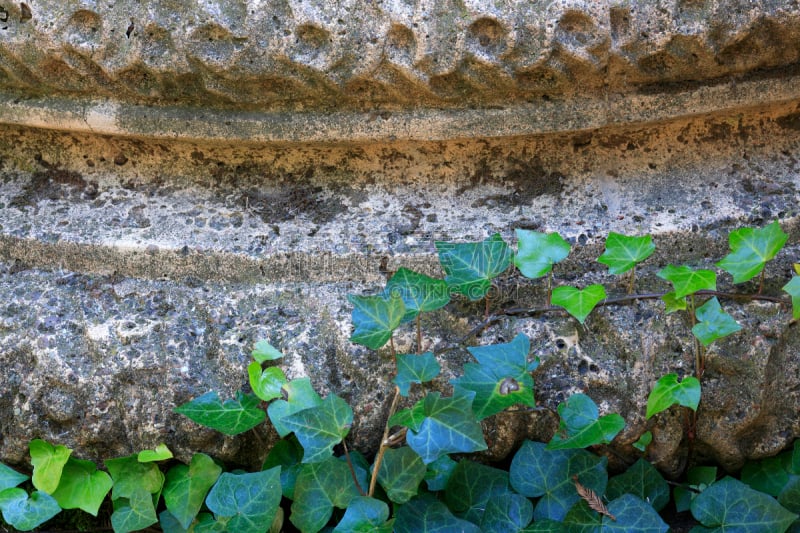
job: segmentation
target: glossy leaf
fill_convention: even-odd
[[[448,286],[444,280],[438,279],[401,267],[397,271],[387,283],[385,290],[385,294],[396,294],[401,297],[405,306],[405,312],[402,321],[406,322],[412,320],[421,312],[429,312],[440,308],[450,303],[450,294]]]
[[[381,294],[383,295],[366,296],[348,295],[348,301],[353,304],[352,319],[354,331],[350,338],[353,343],[360,344],[374,350],[379,349],[389,341],[393,332],[400,324],[405,314],[405,306],[401,297],[397,294]]]
[[[632,444],[634,448],[642,452],[645,452],[647,447],[649,446],[652,441],[653,436],[650,431],[645,431],[636,442]]]
[[[611,501],[625,494],[632,494],[643,500],[647,501],[657,511],[661,511],[670,500],[670,491],[667,483],[658,471],[647,460],[640,459],[623,473],[614,477],[609,480],[605,496]]]
[[[613,521],[609,516],[602,516],[602,533],[610,533],[614,532],[625,533],[663,533],[669,530],[669,526],[661,518],[652,505],[647,503],[635,495],[625,494],[608,503],[608,510],[614,517]]]
[[[291,506],[290,520],[300,531],[319,531],[331,518],[334,507],[345,509],[353,499],[359,496],[358,492],[346,463],[330,456],[324,461],[317,463],[304,464],[296,480],[294,500]]]
[[[296,437],[292,435],[279,441],[272,446],[262,466],[262,471],[277,466],[281,467],[280,481],[284,497],[293,499],[296,479],[302,467],[303,449]]]
[[[691,506],[692,515],[706,527],[721,531],[733,531],[745,533],[778,533],[786,530],[797,516],[784,508],[770,496],[752,489],[745,484],[730,477],[725,477],[705,490],[694,499]]]
[[[378,481],[392,502],[402,504],[417,495],[419,487],[426,474],[426,467],[419,455],[407,446],[397,448],[391,448],[386,451],[378,475]]]
[[[142,530],[157,522],[158,519],[151,494],[145,490],[140,489],[130,494],[130,497],[126,497],[115,499],[113,501],[114,510],[111,516],[111,523],[115,533],[125,533]]]
[[[400,354],[396,356],[397,376],[392,380],[398,387],[402,396],[408,396],[411,384],[416,383],[418,384],[432,380],[439,375],[440,370],[440,366],[435,356],[432,352],[427,352],[420,355],[410,354]]]
[[[275,360],[284,357],[282,353],[265,340],[261,340],[256,343],[253,351],[251,353],[252,357],[260,364],[269,361]]]
[[[343,517],[334,529],[332,533],[391,533],[392,529],[392,522],[387,522],[389,515],[389,509],[386,503],[380,500],[374,498],[363,496],[359,496],[350,501]]]
[[[0,491],[10,488],[16,487],[18,485],[29,479],[29,477],[20,473],[4,464],[0,462]]]
[[[17,530],[22,531],[29,531],[50,519],[60,512],[61,508],[53,497],[42,491],[35,491],[30,496],[21,488],[8,488],[0,492],[0,510],[5,521]]]
[[[610,232],[606,240],[604,253],[598,258],[598,262],[609,266],[609,273],[617,275],[626,272],[649,257],[655,251],[655,246],[650,235],[640,236],[627,236],[613,232]]]
[[[197,423],[211,428],[228,435],[235,435],[251,429],[265,420],[265,412],[259,408],[259,399],[254,396],[237,391],[235,399],[229,399],[222,403],[216,391],[210,391],[174,409],[178,413],[186,416]]]
[[[521,495],[509,491],[500,497],[487,500],[480,525],[483,532],[519,532],[531,522],[533,515],[533,505],[530,500]]]
[[[331,455],[333,447],[340,442],[348,433],[353,421],[353,411],[346,402],[331,392],[320,405],[294,413],[283,418],[282,422],[289,430],[294,432],[304,449],[303,463],[321,462]]]
[[[661,299],[665,304],[665,310],[668,315],[674,312],[679,311],[686,310],[687,306],[686,297],[676,298],[674,290],[673,292],[669,292],[663,295]]]
[[[270,403],[267,410],[271,423],[281,437],[286,437],[291,431],[283,421],[284,418],[300,411],[321,405],[323,400],[314,390],[309,378],[298,378],[288,382],[283,388],[287,396],[287,400],[276,400]]]
[[[280,484],[280,470],[278,467],[259,472],[242,474],[222,473],[206,498],[206,504],[218,521],[222,517],[228,518],[227,529],[239,533],[263,533],[268,525],[272,523],[282,496]]]
[[[547,445],[549,450],[575,448],[583,448],[598,444],[608,444],[625,427],[625,421],[619,414],[613,413],[600,417],[597,406],[591,398],[584,394],[577,393],[571,396],[557,407],[560,418],[559,431]]]
[[[509,482],[509,476],[507,472],[465,459],[459,462],[451,476],[444,492],[445,502],[450,510],[457,516],[480,526],[487,503],[494,498],[503,498],[510,493]]]
[[[679,382],[677,374],[671,373],[664,376],[657,381],[653,389],[648,396],[646,415],[647,419],[669,408],[673,405],[678,404],[696,411],[701,398],[701,388],[699,380],[692,376],[688,376]]]
[[[780,457],[770,457],[760,460],[747,462],[742,469],[741,474],[741,481],[756,490],[777,497],[789,481],[790,477],[788,472],[783,467],[782,462]]]
[[[94,462],[70,458],[63,469],[60,483],[52,495],[62,509],[73,509],[78,508],[96,517],[101,505],[112,486],[112,480],[108,473],[98,470]]]
[[[794,320],[800,320],[800,276],[793,276],[791,280],[787,284],[783,286],[782,290],[791,296],[792,306],[792,315]]]
[[[593,284],[582,290],[569,286],[561,286],[552,290],[551,304],[562,307],[582,324],[597,304],[606,298],[606,292],[603,286],[599,284]]]
[[[674,288],[674,298],[679,299],[695,293],[700,290],[716,290],[716,272],[709,270],[694,270],[688,266],[679,266],[669,265],[657,273],[657,276],[671,282]]]
[[[394,527],[395,533],[481,533],[481,529],[476,525],[468,521],[455,517],[445,505],[430,494],[424,494],[413,499],[398,508]]]
[[[251,362],[247,368],[250,386],[254,394],[260,399],[267,402],[280,397],[282,388],[288,381],[282,369],[278,367],[269,367],[262,370],[261,364],[257,362]]]
[[[167,472],[163,494],[165,505],[173,517],[180,523],[183,528],[187,529],[200,510],[208,492],[220,476],[222,469],[209,456],[202,454],[194,454],[188,466],[181,464],[174,466]]]
[[[730,233],[729,238],[731,253],[716,264],[716,265],[734,276],[734,283],[742,283],[751,279],[762,271],[767,261],[771,260],[781,249],[788,239],[788,235],[782,231],[778,222],[774,222],[763,228],[741,228]]]
[[[140,451],[137,457],[139,462],[154,462],[163,461],[172,458],[173,454],[165,444],[161,443],[153,450],[144,450]]]
[[[490,289],[492,280],[507,269],[510,264],[512,252],[499,234],[495,234],[485,240],[477,243],[467,243],[435,242],[441,266],[446,274],[445,281],[450,288],[474,301],[482,299]]]
[[[72,450],[62,445],[54,446],[44,440],[38,439],[34,439],[29,444],[31,460],[33,467],[32,484],[39,490],[51,494],[55,491],[59,483],[62,473],[63,468],[69,458]]]
[[[524,276],[533,279],[541,277],[552,270],[552,266],[566,258],[570,254],[571,245],[557,233],[543,233],[530,230],[516,229],[516,233],[518,241],[518,250],[514,258],[514,263]]]
[[[113,480],[112,499],[125,498],[133,498],[134,493],[143,490],[150,494],[154,494],[161,491],[164,481],[164,476],[155,463],[140,463],[135,455],[106,460],[105,464]]]
[[[716,297],[714,297],[696,310],[696,315],[698,322],[692,329],[692,333],[697,337],[704,346],[707,346],[716,340],[736,332],[742,329],[740,325],[728,314],[723,311]]]
[[[429,491],[439,491],[444,490],[447,483],[458,463],[452,459],[448,455],[444,455],[435,461],[427,465],[427,470],[425,476],[425,480]]]

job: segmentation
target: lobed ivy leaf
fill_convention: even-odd
[[[440,263],[446,275],[445,281],[450,288],[474,301],[482,299],[490,289],[492,280],[507,269],[511,261],[512,251],[499,234],[495,234],[480,243],[456,243],[436,241],[435,246],[438,253]]]
[[[662,519],[652,505],[633,494],[625,494],[608,503],[608,510],[614,517],[613,521],[609,516],[602,516],[602,533],[610,533],[614,532],[627,533],[663,533],[669,530],[669,526]]]
[[[302,531],[318,531],[327,524],[333,513],[334,506],[341,509],[348,507],[351,501],[359,495],[347,464],[333,457],[329,457],[321,462],[304,464],[296,480],[294,500],[291,506],[290,522]]]
[[[482,525],[487,505],[490,501],[504,499],[511,495],[508,472],[463,459],[456,467],[449,479],[444,494],[445,502],[450,510],[457,516],[478,525]],[[534,508],[529,504],[529,509],[531,516]],[[499,519],[501,516],[494,516],[493,520]],[[506,530],[502,526],[499,530]],[[523,526],[527,525],[527,521]]]
[[[251,429],[265,420],[265,412],[259,408],[259,399],[252,395],[246,394],[237,390],[236,399],[229,399],[222,403],[216,391],[210,391],[174,409],[178,413],[186,416],[197,423],[211,428],[228,435],[235,435]]]
[[[782,290],[790,295],[792,303],[792,314],[794,320],[800,320],[800,276],[793,276],[791,280],[787,284],[783,286]]]
[[[285,416],[282,421],[286,428],[294,432],[304,449],[303,463],[310,463],[323,461],[332,454],[333,447],[340,442],[348,433],[353,421],[353,412],[350,406],[342,399],[331,392],[320,405]]]
[[[627,236],[614,232],[610,232],[606,240],[604,253],[598,258],[598,262],[609,266],[609,273],[617,275],[626,272],[649,257],[655,250],[651,235],[639,236]]]
[[[213,513],[218,521],[223,517],[227,519],[227,530],[239,533],[264,533],[267,524],[272,524],[282,496],[280,484],[280,470],[278,467],[254,473],[236,474],[226,472],[221,474],[206,498],[206,504]]]
[[[140,489],[130,494],[130,497],[122,497],[113,500],[113,506],[114,510],[111,516],[111,523],[115,533],[125,533],[142,530],[157,522],[158,519],[151,494],[145,490]]]
[[[129,456],[106,460],[105,464],[113,481],[112,499],[127,498],[133,498],[134,493],[143,490],[149,494],[155,494],[161,491],[164,481],[164,476],[156,464],[152,463],[140,463],[136,454]]]
[[[677,311],[686,310],[687,306],[686,297],[676,298],[674,290],[673,292],[669,292],[663,295],[661,299],[665,304],[665,310],[667,314],[670,314]]]
[[[255,345],[254,349],[251,353],[252,357],[260,364],[269,361],[275,360],[284,357],[282,353],[265,340],[260,340]]]
[[[28,531],[33,529],[55,516],[61,509],[55,499],[44,491],[35,491],[29,496],[25,490],[18,488],[8,488],[0,492],[0,509],[4,521],[17,530],[22,531]]]
[[[254,361],[248,365],[247,371],[251,388],[254,394],[260,399],[267,402],[280,397],[282,388],[288,381],[282,369],[278,367],[269,367],[262,370],[261,364]]]
[[[452,459],[448,455],[444,455],[427,465],[427,470],[425,476],[426,483],[429,491],[440,491],[444,490],[447,483],[458,463]]]
[[[584,448],[598,444],[608,444],[625,427],[625,421],[619,414],[613,413],[599,417],[599,412],[597,406],[591,398],[584,394],[574,394],[565,401],[558,405],[558,411],[560,418],[559,431],[551,440],[546,447],[550,450],[577,448]]]
[[[696,411],[700,401],[701,395],[701,388],[699,380],[692,376],[685,377],[682,381],[678,382],[678,377],[676,373],[671,373],[664,376],[658,380],[648,397],[646,413],[646,420],[657,414],[669,408],[673,405],[678,404]]]
[[[762,271],[767,261],[773,259],[787,241],[788,235],[782,231],[778,222],[774,222],[763,228],[741,228],[730,233],[729,240],[731,252],[715,265],[733,275],[735,284],[742,283],[751,279]]]
[[[634,448],[642,452],[645,452],[647,447],[649,446],[652,441],[653,436],[651,431],[645,431],[636,442],[632,444]]]
[[[606,298],[606,292],[603,286],[599,284],[593,284],[582,290],[569,286],[561,286],[552,290],[551,304],[562,307],[582,324],[598,303]]]
[[[359,496],[351,500],[341,520],[333,530],[333,533],[392,533],[393,522],[387,522],[389,515],[389,508],[386,503],[380,500],[365,496]]]
[[[742,329],[740,325],[728,314],[723,311],[716,297],[714,297],[696,310],[696,316],[699,322],[692,328],[692,332],[701,342],[706,347],[716,340],[736,332]]]
[[[398,387],[402,396],[408,396],[411,384],[416,383],[418,384],[432,380],[438,375],[441,369],[439,364],[436,358],[432,352],[427,352],[420,355],[410,354],[400,354],[396,356],[396,360],[397,374],[393,381]]]
[[[401,321],[406,322],[412,320],[421,312],[429,312],[445,306],[450,302],[450,295],[447,283],[443,280],[433,278],[401,266],[387,283],[384,294],[396,294],[401,297],[405,306],[405,313]]]
[[[692,514],[702,525],[715,531],[733,531],[745,533],[769,533],[785,531],[798,516],[783,507],[769,495],[754,490],[743,483],[730,477],[726,477],[712,485],[697,496],[691,503]]]
[[[451,381],[457,389],[474,392],[473,411],[479,420],[500,412],[515,404],[521,404],[533,407],[535,403],[533,391],[534,381],[530,374],[538,365],[538,360],[528,363],[530,344],[527,335],[519,334],[511,342],[479,347],[469,347],[468,351],[476,358],[479,364],[465,363],[463,376]]]
[[[69,458],[72,450],[62,445],[54,446],[44,440],[38,439],[34,439],[29,444],[30,453],[33,469],[32,482],[35,488],[46,493],[51,494],[56,490],[62,475],[63,468]]]
[[[465,533],[481,533],[481,529],[476,525],[468,521],[455,517],[445,505],[430,494],[424,494],[414,498],[397,509],[394,527],[395,533],[450,533],[454,532]]]
[[[0,462],[0,491],[10,488],[16,487],[16,486],[29,479],[29,477],[20,473],[4,464]]]
[[[407,446],[397,448],[391,448],[386,451],[378,475],[378,481],[385,491],[391,502],[400,504],[405,503],[418,493],[419,486],[426,474],[426,467],[419,455]]]
[[[623,473],[611,478],[608,483],[605,497],[610,500],[614,500],[626,494],[631,494],[649,503],[656,511],[660,511],[669,503],[670,495],[669,486],[657,469],[644,459],[641,458]]]
[[[495,532],[508,531],[513,532],[522,531],[531,521],[533,517],[533,505],[530,500],[521,495],[509,491],[500,497],[491,499],[487,501],[485,510],[482,517],[480,525],[482,530]]]
[[[283,421],[284,418],[300,411],[321,405],[322,401],[321,397],[315,392],[309,378],[298,378],[290,381],[281,388],[287,394],[287,400],[276,400],[270,403],[267,410],[269,418],[277,432],[282,437],[286,437],[291,431]]]
[[[156,462],[166,460],[172,458],[173,454],[165,444],[161,443],[153,450],[143,450],[138,453],[137,460],[140,462]]]
[[[80,509],[96,517],[100,507],[113,484],[111,477],[106,472],[100,471],[92,461],[88,461],[69,458],[63,469],[60,483],[52,495],[62,509]]]
[[[790,479],[790,475],[783,467],[782,461],[780,457],[776,456],[754,461],[748,461],[742,469],[740,477],[741,481],[755,490],[768,494],[777,498]]]
[[[696,496],[716,481],[717,471],[717,467],[699,466],[691,467],[687,472],[688,487],[682,486],[675,486],[673,492],[673,498],[677,512],[689,511],[693,500]]]
[[[658,272],[656,276],[671,282],[674,288],[674,294],[673,299],[676,300],[695,293],[700,290],[716,290],[716,272],[709,270],[694,270],[688,266],[679,266],[669,265]]]
[[[566,258],[570,254],[571,245],[557,233],[544,233],[522,229],[515,229],[518,241],[518,250],[514,258],[514,263],[523,275],[528,278],[535,279],[543,276],[552,270],[552,266]]]
[[[277,466],[281,467],[280,481],[284,497],[293,500],[296,478],[302,468],[303,449],[296,437],[292,435],[287,438],[282,439],[273,445],[268,454],[262,466],[262,471]]]
[[[200,510],[208,492],[220,476],[222,469],[208,456],[204,454],[194,454],[189,465],[180,464],[172,467],[167,473],[163,493],[165,504],[170,513],[184,529],[188,529],[191,523]]]
[[[348,295],[348,301],[353,304],[352,319],[354,331],[350,338],[352,342],[363,345],[376,351],[388,342],[393,332],[400,324],[405,314],[405,306],[400,295],[393,293],[369,296]]]

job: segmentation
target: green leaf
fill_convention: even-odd
[[[350,338],[352,342],[363,345],[374,350],[381,348],[391,337],[394,330],[400,325],[405,313],[405,306],[401,297],[397,294],[380,294],[382,295],[366,296],[348,295],[348,299],[354,306],[352,313],[352,322],[354,326],[354,331]]]
[[[174,409],[178,413],[186,416],[197,423],[219,431],[227,435],[236,435],[253,428],[265,420],[265,412],[259,408],[259,399],[254,396],[237,391],[235,400],[231,399],[227,400],[223,403],[215,391],[211,391]]]
[[[226,472],[222,473],[206,498],[206,504],[218,521],[222,517],[228,518],[227,529],[239,533],[264,533],[268,525],[272,523],[278,508],[282,494],[280,484],[280,470],[278,467],[256,473],[234,474]]]
[[[211,513],[200,513],[197,518],[197,520],[191,528],[190,533],[228,533],[227,524],[227,519],[224,518],[216,521]]]
[[[613,521],[609,516],[602,516],[602,533],[618,532],[623,533],[663,533],[669,530],[669,526],[663,521],[652,505],[647,503],[635,495],[625,494],[615,499],[608,504],[608,510],[614,517]]]
[[[446,275],[445,281],[450,288],[474,301],[482,299],[490,289],[492,280],[507,269],[511,260],[512,252],[499,234],[495,234],[485,240],[477,243],[466,243],[434,242],[438,253],[440,263]]]
[[[767,261],[771,260],[781,249],[788,239],[788,235],[782,231],[778,222],[776,221],[761,229],[753,228],[741,228],[730,233],[729,238],[731,253],[716,264],[716,265],[734,276],[734,283],[742,283],[751,279],[762,271]]]
[[[800,276],[793,276],[791,280],[781,289],[790,295],[792,303],[792,314],[794,320],[800,320]]]
[[[677,512],[682,512],[690,510],[691,503],[696,496],[716,481],[717,467],[696,466],[689,469],[687,473],[688,488],[681,486],[676,486],[673,492],[674,500]]]
[[[442,398],[439,392],[432,392],[420,401],[424,418],[417,431],[410,427],[406,437],[408,445],[422,457],[424,464],[429,464],[445,454],[452,453],[469,453],[487,449],[486,443],[483,438],[483,432],[472,411],[472,403],[473,393],[457,395],[451,398]]]
[[[607,265],[611,274],[619,275],[629,270],[650,256],[655,251],[655,246],[652,242],[652,236],[648,235],[638,237],[632,236],[627,236],[613,232],[610,232],[606,240],[604,253],[598,258],[598,262]]]
[[[408,396],[411,384],[415,383],[419,384],[434,379],[440,373],[440,366],[435,356],[432,352],[427,352],[420,355],[410,354],[400,354],[396,356],[397,376],[392,380],[398,387],[402,396]]]
[[[318,531],[327,524],[332,515],[334,506],[344,510],[359,494],[347,464],[333,457],[329,457],[324,462],[304,464],[296,480],[294,500],[291,506],[290,520],[300,531]]]
[[[598,444],[608,444],[625,427],[625,421],[619,414],[613,413],[599,417],[598,407],[591,398],[584,394],[578,393],[571,396],[557,407],[560,418],[559,431],[547,445],[549,450],[575,448],[584,448]]]
[[[125,498],[132,498],[136,492],[143,490],[150,494],[154,494],[161,491],[164,481],[164,476],[155,463],[140,463],[136,454],[130,456],[106,460],[105,464],[113,480],[112,499]]]
[[[716,290],[716,272],[709,270],[694,270],[687,266],[679,266],[669,265],[657,273],[657,276],[672,283],[674,288],[674,298],[679,299],[695,293],[700,290]]]
[[[188,466],[182,464],[174,466],[167,472],[163,494],[165,505],[173,517],[180,523],[183,528],[187,529],[200,510],[208,492],[220,476],[222,469],[209,456],[202,454],[194,454]]]
[[[426,467],[419,455],[406,445],[397,449],[391,448],[386,451],[378,475],[378,481],[385,491],[392,502],[402,504],[417,495],[419,486],[426,474]]]
[[[742,469],[741,474],[741,481],[756,490],[777,497],[789,481],[789,473],[784,470],[780,457],[771,457],[760,460],[747,462]]]
[[[97,517],[98,510],[112,486],[112,480],[108,473],[98,470],[94,462],[70,458],[63,469],[60,483],[52,495],[62,509],[73,509],[78,508]]]
[[[548,450],[544,443],[525,441],[512,460],[510,471],[510,484],[518,493],[531,498],[541,498],[534,509],[534,519],[538,521],[542,519],[562,520],[572,506],[581,499],[576,490],[572,477],[577,475],[581,484],[599,494],[604,494],[608,479],[606,468],[608,458],[596,456],[582,449],[558,450]]]
[[[479,420],[500,412],[515,404],[535,406],[533,389],[534,383],[530,373],[538,364],[538,360],[528,364],[528,356],[530,349],[529,339],[525,334],[519,334],[509,343],[467,348],[479,364],[469,363],[464,365],[464,376],[451,381],[459,389],[474,392],[473,411]]]
[[[791,475],[790,479],[778,496],[778,502],[788,510],[794,513],[800,513],[800,476],[796,475]]]
[[[293,499],[296,479],[302,467],[303,449],[296,437],[292,436],[282,439],[273,445],[268,454],[262,466],[262,471],[277,466],[281,466],[281,473],[280,478],[283,494],[285,498]]]
[[[144,450],[140,451],[137,458],[139,462],[156,462],[166,460],[172,458],[173,454],[165,444],[161,443],[153,450]]]
[[[458,463],[452,459],[448,455],[444,455],[427,465],[427,470],[425,476],[426,483],[429,491],[439,491],[444,490],[447,483]]]
[[[528,499],[521,495],[509,491],[500,497],[491,499],[486,502],[486,507],[480,524],[482,531],[489,532],[499,532],[504,531],[515,532],[520,531],[531,522],[533,515],[533,505]]]
[[[676,298],[674,291],[666,293],[661,297],[662,301],[664,301],[666,309],[665,308],[667,315],[677,311],[686,310],[687,306],[686,297]]]
[[[611,501],[627,493],[634,495],[648,502],[657,511],[661,511],[670,500],[670,491],[667,483],[656,469],[647,461],[641,458],[623,473],[614,477],[609,480],[605,496]]]
[[[653,437],[651,431],[645,431],[636,442],[632,444],[634,448],[642,452],[645,452],[647,447],[649,446],[652,441]]]
[[[53,497],[42,491],[35,491],[30,496],[21,488],[8,488],[0,492],[0,510],[5,521],[17,530],[22,531],[28,531],[33,529],[45,522],[60,512],[61,508]]]
[[[450,302],[450,294],[447,284],[444,280],[438,279],[401,267],[397,271],[387,283],[384,294],[396,294],[401,297],[405,306],[405,312],[402,321],[406,322],[412,320],[421,312],[429,312],[445,306]]]
[[[157,522],[158,519],[151,494],[145,490],[141,489],[134,492],[129,497],[118,498],[113,500],[113,504],[114,510],[111,516],[111,523],[115,533],[126,533],[139,530],[144,529]]]
[[[450,533],[454,532],[465,533],[481,533],[481,529],[475,524],[455,517],[444,504],[437,500],[433,495],[423,494],[400,506],[396,512],[395,533]]]
[[[275,360],[284,357],[282,353],[265,340],[261,340],[256,343],[253,351],[251,353],[252,357],[260,364],[269,361]]]
[[[598,303],[606,298],[606,292],[603,286],[599,284],[593,284],[582,290],[569,286],[561,286],[552,290],[551,304],[562,307],[582,324]]]
[[[467,460],[462,460],[456,467],[448,482],[444,492],[445,502],[450,510],[457,516],[479,525],[481,524],[487,503],[492,499],[504,498],[510,493],[509,484],[509,476],[507,472]],[[533,509],[531,505],[531,514]]]
[[[260,363],[254,361],[248,365],[247,371],[251,388],[254,394],[263,401],[268,402],[281,396],[281,389],[288,381],[282,369],[278,367],[269,367],[263,370]]]
[[[276,400],[270,403],[267,410],[270,420],[278,433],[282,437],[286,437],[292,430],[287,427],[283,422],[284,418],[300,411],[321,405],[323,400],[320,397],[314,390],[309,378],[298,378],[288,382],[283,388],[287,395],[288,400]]]
[[[541,277],[551,271],[553,264],[560,262],[568,256],[571,248],[569,243],[557,233],[543,233],[530,230],[516,229],[516,233],[518,241],[518,250],[514,258],[514,263],[524,276],[533,279]]]
[[[19,473],[13,469],[2,463],[0,463],[0,491],[15,487],[30,478],[29,477]]]
[[[671,373],[659,379],[656,383],[648,398],[646,413],[646,420],[669,408],[673,405],[678,404],[696,411],[701,397],[701,386],[699,380],[693,376],[686,377],[679,383],[677,374]]]
[[[380,500],[374,498],[363,496],[359,496],[350,501],[343,517],[332,532],[335,533],[391,533],[392,529],[392,523],[386,523],[389,516],[389,509],[386,503]]]
[[[716,297],[714,297],[696,310],[696,315],[698,322],[692,329],[692,332],[701,342],[706,347],[716,340],[736,332],[742,329],[740,325],[728,314],[723,311]]]
[[[61,445],[54,446],[43,440],[39,439],[34,439],[29,444],[31,460],[33,467],[32,482],[35,488],[46,493],[51,494],[55,491],[58,485],[62,474],[62,470],[70,455],[72,450]]]
[[[716,531],[733,531],[745,533],[769,533],[785,531],[797,516],[784,508],[770,496],[752,489],[743,483],[730,477],[726,477],[712,485],[696,497],[690,506],[693,516],[705,526]]]
[[[158,514],[159,524],[163,532],[172,533],[187,533],[188,529],[181,524],[169,511],[165,509]]]
[[[549,519],[540,519],[535,521],[519,532],[522,533],[564,533],[564,527],[561,522]]]
[[[323,461],[332,454],[333,447],[340,442],[348,433],[353,421],[353,412],[348,403],[331,392],[320,405],[294,413],[283,418],[282,422],[289,430],[294,432],[304,449],[303,463],[310,463]]]

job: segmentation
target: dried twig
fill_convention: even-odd
[[[607,516],[612,520],[617,521],[614,515],[610,513],[608,509],[599,496],[591,489],[582,485],[579,481],[577,475],[573,475],[572,478],[576,488],[576,490],[579,495],[588,504],[591,509],[603,515]]]

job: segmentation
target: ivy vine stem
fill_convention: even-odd
[[[417,344],[417,353],[419,354],[423,353],[422,341],[421,322],[420,313],[416,317],[416,322]]]
[[[346,461],[348,466],[353,480],[358,491],[361,496],[366,496],[366,494],[358,481],[357,477],[349,452],[347,445],[345,440],[342,440],[343,450],[345,455]]]
[[[394,395],[386,419],[387,420],[382,438],[380,447],[375,459],[368,494],[369,498],[373,496],[375,491],[378,476],[385,452],[391,447],[391,443],[389,439],[389,433],[390,429],[389,422],[395,411],[400,397],[400,389],[396,385],[394,388]]]

